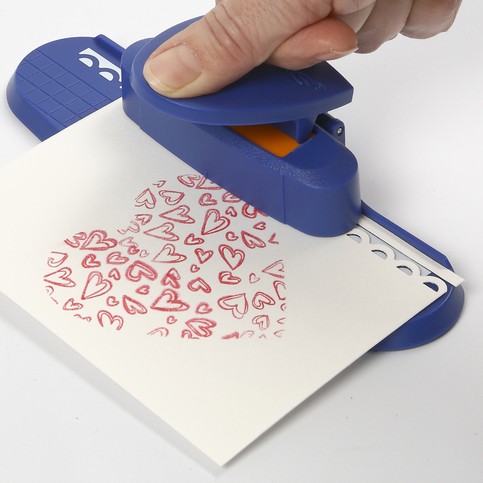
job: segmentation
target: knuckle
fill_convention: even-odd
[[[258,55],[257,38],[247,34],[245,30],[238,20],[238,16],[232,15],[221,2],[217,7],[207,14],[203,19],[210,33],[209,43],[208,47],[215,58],[220,62],[226,62],[232,64],[240,62],[245,63],[255,63],[259,62]]]

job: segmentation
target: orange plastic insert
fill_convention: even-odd
[[[260,125],[231,126],[231,129],[248,140],[265,150],[279,157],[283,157],[287,155],[300,145],[300,144],[291,137],[271,124],[264,124]]]

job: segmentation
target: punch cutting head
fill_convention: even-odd
[[[336,70],[326,63],[296,72],[265,64],[261,65],[239,80],[215,94],[189,99],[173,99],[161,96],[148,85],[143,76],[144,64],[151,53],[163,42],[188,25],[192,20],[170,29],[153,39],[139,42],[126,49],[122,59],[122,85],[124,110],[146,133],[200,173],[270,216],[307,234],[318,236],[334,236],[347,232],[358,222],[361,209],[357,162],[354,156],[343,144],[344,130],[341,122],[331,117],[327,112],[351,102],[353,88]]]

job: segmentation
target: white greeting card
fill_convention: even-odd
[[[48,140],[0,171],[0,209],[2,220],[0,290],[123,387],[218,464],[224,464],[307,397],[446,291],[446,283],[408,259],[402,262],[387,244],[375,244],[363,222],[349,234],[334,238],[309,237],[270,218],[204,178],[148,137],[126,117],[117,101]],[[439,266],[438,275],[456,280]]]

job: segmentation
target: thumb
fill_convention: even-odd
[[[296,33],[328,16],[331,10],[331,0],[222,0],[205,16],[174,36],[156,49],[147,61],[144,68],[144,75],[147,81],[154,90],[169,97],[191,97],[215,92],[241,77],[253,68],[270,58],[277,48]]]

